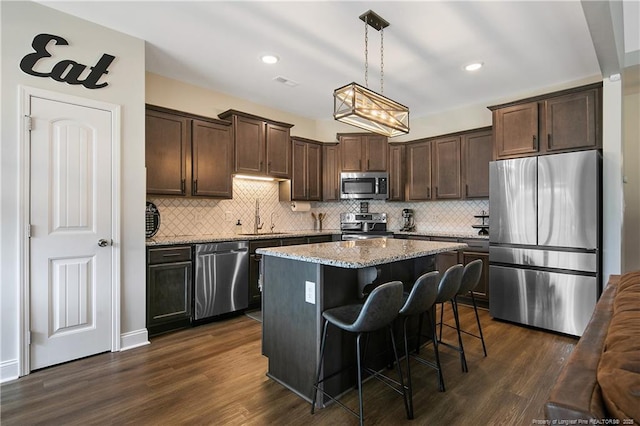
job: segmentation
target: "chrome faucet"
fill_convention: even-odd
[[[259,199],[256,199],[255,213],[254,224],[254,234],[258,234],[259,232],[262,228],[264,224],[262,222],[261,224],[260,214]]]
[[[273,211],[270,216],[270,232],[273,233],[275,226],[276,226],[274,220],[274,214],[277,212]]]

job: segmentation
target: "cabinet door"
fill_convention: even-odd
[[[365,171],[378,172],[385,172],[388,170],[387,159],[388,145],[386,137],[377,135],[365,136],[365,142],[364,163]]]
[[[265,122],[242,116],[234,116],[235,146],[235,172],[240,173],[264,173],[265,133]]]
[[[450,267],[459,263],[458,256],[458,251],[453,251],[451,252],[445,252],[436,254],[436,268],[442,276]]]
[[[321,175],[322,171],[322,146],[315,144],[307,144],[307,156],[306,160],[307,166],[307,199],[311,201],[320,201],[322,197],[322,179]]]
[[[192,195],[197,196],[232,198],[233,149],[233,143],[230,126],[198,120],[193,120],[192,133],[192,171],[193,175],[192,188]]]
[[[407,184],[408,188],[407,192],[408,200],[431,200],[431,143],[428,141],[407,145]]]
[[[456,136],[450,138],[438,139],[432,142],[433,150],[433,163],[434,167],[433,172],[435,199],[459,199],[461,194],[460,137]]]
[[[323,160],[322,187],[323,195],[322,197],[323,201],[339,201],[339,188],[340,158],[340,145],[323,145]]]
[[[546,151],[558,151],[598,147],[598,141],[596,129],[598,118],[599,97],[597,89],[552,98],[544,102],[546,147]]]
[[[186,195],[187,173],[186,167],[188,160],[190,141],[190,120],[184,117],[147,109],[146,114],[145,141],[145,162],[147,170],[147,193],[163,195]]]
[[[462,169],[463,191],[463,198],[485,198],[489,197],[489,164],[492,159],[492,130],[471,133],[464,135],[462,139]]]
[[[404,175],[405,149],[405,145],[389,145],[389,188],[390,192],[389,197],[389,201],[403,201],[405,198],[405,180]]]
[[[147,272],[148,277],[147,300],[147,326],[151,326],[180,320],[189,319],[191,312],[191,284],[192,264],[189,260],[188,262],[183,262],[149,265]]]
[[[482,273],[478,284],[473,291],[474,297],[488,302],[489,298],[489,257],[488,253],[472,252],[465,251],[462,253],[463,259],[463,264],[467,264],[477,259],[481,259],[483,263]]]
[[[292,200],[307,200],[307,164],[306,159],[307,143],[295,140],[292,142],[292,152],[293,160],[292,171],[293,171],[291,183],[291,194]]]
[[[536,153],[539,149],[538,130],[538,102],[529,103],[507,107],[494,111],[495,150],[497,158],[504,157],[515,156],[526,154]]]
[[[363,170],[362,157],[363,159],[363,138],[360,136],[340,136],[341,162],[341,172],[359,172]]]
[[[266,123],[266,173],[270,176],[282,178],[291,178],[291,153],[290,130],[289,128],[269,123]]]

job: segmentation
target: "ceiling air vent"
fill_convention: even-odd
[[[295,87],[299,85],[299,83],[282,76],[278,76],[274,78],[275,81],[281,83],[290,87]]]

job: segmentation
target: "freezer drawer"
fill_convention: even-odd
[[[497,263],[519,265],[530,267],[539,267],[568,270],[593,273],[597,273],[597,253],[593,252],[562,251],[539,249],[535,247],[529,248],[519,248],[496,246],[490,246],[490,262]]]
[[[490,313],[492,317],[577,336],[581,336],[593,312],[597,299],[598,289],[596,277],[549,272],[530,269],[490,265]]]

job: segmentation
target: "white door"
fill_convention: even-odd
[[[111,350],[112,344],[112,178],[112,117],[109,111],[39,97],[30,96],[31,131],[30,136],[30,313],[31,331],[30,366],[32,370]]]

